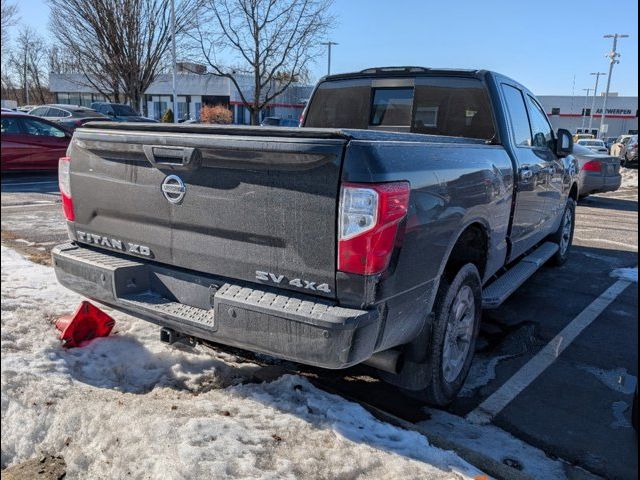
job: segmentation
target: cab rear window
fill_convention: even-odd
[[[377,88],[372,86],[372,79],[363,79],[332,81],[322,83],[315,92],[308,110],[304,127],[371,129],[474,138],[488,140],[493,138],[496,132],[493,120],[489,98],[482,82],[474,78],[450,77],[417,77],[412,87],[391,87]]]

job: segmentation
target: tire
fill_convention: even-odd
[[[558,244],[559,248],[555,255],[550,259],[550,263],[556,266],[561,266],[567,261],[571,248],[573,240],[575,225],[575,217],[576,203],[572,198],[568,198],[566,206],[563,215],[561,223],[558,229],[550,238],[551,242]],[[570,222],[568,226],[566,222]]]
[[[430,350],[428,358],[426,373],[430,377],[428,386],[417,395],[423,400],[434,406],[446,406],[454,400],[466,380],[472,361],[481,318],[482,290],[480,275],[474,264],[465,264],[450,282],[442,279],[434,307],[434,322],[429,346]],[[459,334],[454,340],[453,335],[456,324],[464,329],[458,330]]]

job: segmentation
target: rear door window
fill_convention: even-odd
[[[65,116],[63,111],[60,109],[56,108],[52,108],[50,107],[46,113],[46,117],[55,118],[60,118]]]
[[[48,107],[37,107],[29,112],[30,115],[41,116],[46,116],[47,110],[48,112]]]

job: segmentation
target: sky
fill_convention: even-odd
[[[449,68],[472,68],[496,70],[521,82],[538,95],[570,95],[575,91],[578,96],[585,87],[593,88],[595,81],[590,72],[608,72],[609,62],[605,55],[611,48],[611,39],[602,38],[605,33],[629,33],[630,38],[620,40],[618,51],[622,54],[621,63],[615,66],[610,91],[625,95],[638,96],[638,6],[636,0],[536,0],[527,2],[516,0],[334,0],[333,12],[337,18],[337,23],[329,39],[340,44],[333,48],[332,73],[347,72],[375,66],[408,65]],[[22,22],[51,37],[48,27],[49,10],[45,0],[19,0],[19,6]],[[327,72],[327,61],[325,56],[312,69],[312,79],[316,80]]]

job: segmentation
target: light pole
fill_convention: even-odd
[[[606,89],[603,104],[602,114],[600,118],[600,136],[602,137],[604,132],[602,132],[603,125],[605,120],[606,110],[608,99],[610,87],[613,68],[616,63],[621,63],[618,59],[621,55],[617,51],[617,43],[619,38],[627,38],[630,36],[626,34],[617,34],[612,34],[604,35],[603,39],[604,38],[613,38],[613,46],[611,51],[606,55],[610,60],[609,70]]]
[[[582,118],[581,129],[583,133],[584,131],[586,114],[586,110],[591,88],[584,88],[581,90],[586,91],[586,95],[583,107],[582,114]]]
[[[321,45],[326,45],[328,48],[328,75],[332,74],[331,73],[331,66],[332,50],[332,46],[336,45],[340,45],[338,43],[331,41],[327,41],[329,42],[322,42]]]
[[[174,123],[178,123],[178,106],[176,90],[176,71],[177,67],[176,56],[176,43],[175,38],[176,34],[175,7],[175,0],[171,0],[171,18],[172,40],[172,87],[173,109],[173,119]]]
[[[591,75],[596,76],[596,81],[594,90],[591,110],[589,118],[588,130],[591,131],[592,125],[593,116],[595,107],[595,103],[597,94],[599,79],[600,75],[606,75],[606,73],[600,72],[593,72],[595,73],[591,73]]]

